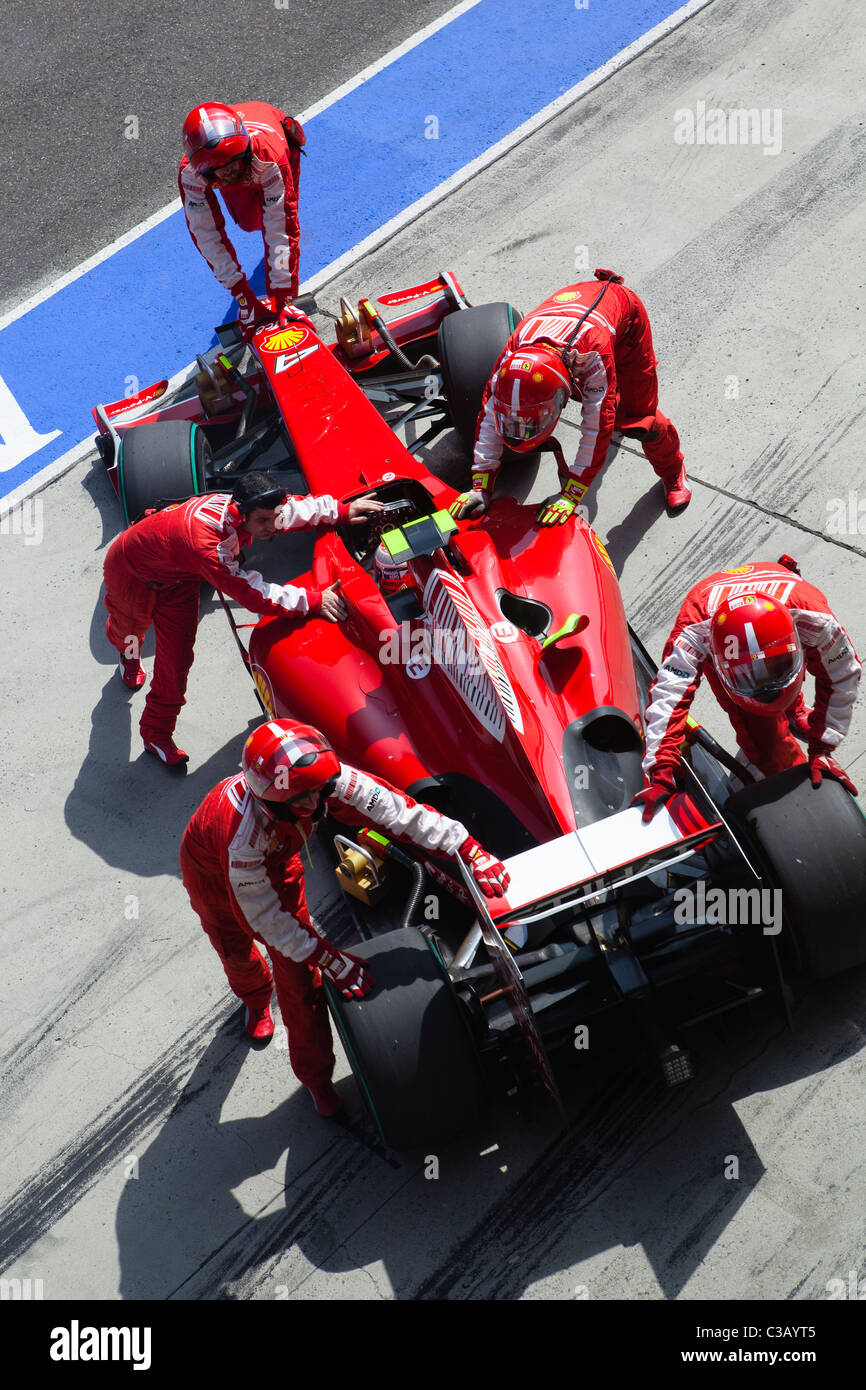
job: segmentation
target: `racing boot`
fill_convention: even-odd
[[[146,674],[137,658],[128,658],[119,656],[119,671],[124,684],[131,689],[138,689],[145,683]]]
[[[168,766],[179,766],[189,761],[189,755],[184,751],[176,746],[172,737],[157,739],[143,740],[146,751],[158,757]]]
[[[261,1043],[268,1043],[274,1035],[275,1028],[268,1004],[258,1009],[252,1009],[247,1004],[245,1018],[245,1032],[254,1041]]]
[[[318,1114],[322,1117],[328,1118],[339,1114],[344,1108],[342,1100],[336,1091],[331,1081],[329,1080],[307,1088],[315,1105]]]
[[[689,487],[684,464],[681,464],[676,475],[670,475],[662,479],[665,489],[666,495],[665,499],[667,508],[671,511],[679,511],[685,508],[691,500],[692,493]]]

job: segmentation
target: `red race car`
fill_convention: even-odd
[[[379,1134],[392,1147],[414,1146],[472,1123],[491,1075],[537,1079],[560,1104],[548,1051],[578,1046],[583,1031],[615,1012],[618,1032],[653,1050],[670,1085],[692,1075],[682,1033],[699,1020],[774,991],[787,1003],[783,972],[825,976],[866,961],[860,906],[866,887],[866,824],[854,800],[829,778],[816,790],[799,768],[744,788],[745,773],[696,726],[681,794],[647,826],[628,804],[642,785],[643,711],[654,666],[627,624],[616,576],[601,539],[577,516],[564,527],[539,527],[536,509],[498,495],[483,522],[453,522],[447,509],[457,495],[401,441],[420,418],[430,422],[414,449],[451,424],[469,454],[486,377],[519,315],[505,303],[470,307],[453,274],[381,300],[387,305],[426,301],[387,326],[366,299],[355,314],[343,301],[333,343],[325,344],[310,319],[260,331],[248,348],[223,329],[224,348],[201,360],[195,394],[154,413],[152,394],[95,410],[104,455],[129,520],[147,505],[227,484],[243,467],[297,468],[311,491],[348,499],[370,491],[387,506],[365,530],[346,526],[318,536],[308,581],[320,589],[338,581],[350,615],[343,624],[260,619],[244,656],[267,714],[300,718],[322,729],[340,756],[461,820],[511,870],[511,886],[492,914],[472,884],[369,835],[334,838],[334,868],[379,986],[362,1002],[331,995],[332,1011]],[[381,410],[403,412],[393,429]]]

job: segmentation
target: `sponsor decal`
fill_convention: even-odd
[[[270,335],[259,345],[261,349],[274,353],[285,352],[297,347],[310,337],[310,333],[308,329],[296,326],[290,326]]]
[[[511,643],[517,641],[520,635],[517,627],[513,624],[507,621],[502,621],[494,624],[490,627],[490,634],[498,641],[504,643]]]
[[[748,573],[753,569],[753,565],[750,564],[745,566],[727,569],[722,572],[726,574],[741,574]]]
[[[532,364],[528,359],[523,359],[514,365],[519,369],[527,372],[531,371]]]
[[[579,292],[573,291],[559,293],[553,296],[553,302],[560,303],[572,302],[580,297]]]
[[[269,679],[265,671],[256,664],[251,664],[251,670],[255,684],[270,719],[274,719],[276,715],[275,698]]]
[[[406,664],[405,670],[408,677],[413,680],[419,680],[424,678],[430,673],[431,667],[431,661],[426,655],[422,654],[415,658],[409,660]]]
[[[523,722],[517,698],[503,667],[490,633],[458,576],[435,569],[427,580],[423,600],[425,619],[439,654],[437,665],[482,726],[500,742],[504,739],[507,719],[518,733],[523,733]],[[474,660],[465,660],[467,652],[472,652]]]
[[[365,811],[369,813],[374,809],[381,795],[382,789],[378,784],[374,789],[365,807]]]
[[[668,663],[664,663],[664,669],[677,677],[684,679],[690,679],[691,677],[689,672],[680,669]]]
[[[596,533],[590,529],[590,533],[594,546],[611,571],[615,573],[614,567],[604,544]]]

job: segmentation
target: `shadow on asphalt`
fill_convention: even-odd
[[[498,1100],[474,1133],[425,1153],[395,1154],[381,1148],[366,1120],[357,1117],[358,1097],[353,1080],[338,1085],[354,1116],[347,1125],[317,1119],[303,1090],[257,1118],[221,1119],[241,1067],[259,1063],[240,1039],[240,1014],[234,1013],[210,1042],[150,1146],[139,1153],[140,1180],[126,1182],[116,1213],[123,1298],[294,1299],[325,1296],[316,1270],[342,1275],[382,1264],[396,1299],[515,1299],[543,1280],[602,1256],[605,1287],[617,1284],[618,1249],[641,1244],[649,1267],[645,1284],[625,1296],[677,1298],[765,1175],[764,1165],[737,1113],[738,1100],[815,1077],[861,1049],[864,970],[853,976],[813,987],[801,1008],[797,1032],[791,1033],[765,1004],[704,1026],[692,1041],[698,1076],[691,1085],[665,1092],[647,1057],[612,1057],[558,1068],[571,1128],[563,1133],[542,1097],[524,1118]],[[273,1195],[257,1186],[257,1208],[234,1195],[249,1178],[265,1174],[274,1181]],[[558,1284],[545,1298],[604,1298],[603,1289]],[[356,1279],[345,1285],[345,1298],[392,1296]],[[795,1181],[784,1198],[794,1219],[804,1198]],[[838,1016],[861,1022],[838,1034]],[[435,1181],[425,1176],[435,1155],[439,1168]]]

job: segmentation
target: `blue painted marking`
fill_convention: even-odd
[[[588,8],[576,9],[568,0],[484,0],[308,123],[308,159],[302,161],[300,217],[302,230],[301,273],[305,280],[467,164],[678,9],[684,0],[620,0],[615,7],[589,0]],[[60,429],[60,436],[0,476],[2,496],[14,490],[92,433],[89,411],[95,403],[133,394],[130,376],[142,387],[180,371],[213,341],[213,325],[234,316],[234,306],[191,242],[180,211],[0,332],[0,374],[37,433]],[[242,265],[256,267],[253,284],[263,286],[261,235],[244,233],[226,220]]]

